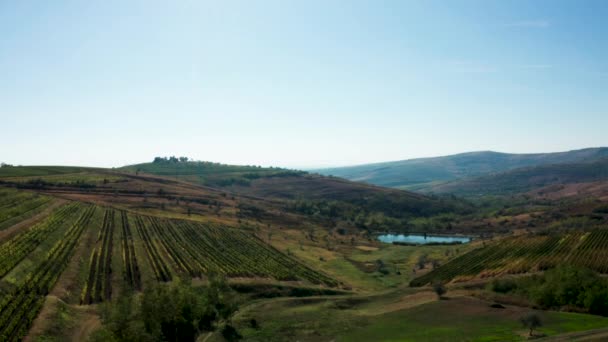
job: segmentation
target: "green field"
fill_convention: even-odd
[[[236,315],[234,321],[246,340],[257,341],[283,341],[288,340],[311,341],[497,341],[526,340],[528,331],[520,324],[519,318],[531,310],[514,306],[508,306],[504,309],[490,308],[491,303],[474,298],[458,295],[439,301],[430,294],[423,292],[402,291],[379,296],[335,298],[280,299],[257,303],[247,306]],[[535,334],[549,336],[572,332],[607,327],[608,318],[581,314],[544,311],[540,313],[543,325]],[[250,323],[253,318],[257,321],[257,327],[252,327]],[[400,302],[404,308],[390,306]]]
[[[74,173],[79,173],[88,170],[92,170],[92,168],[79,167],[59,166],[12,166],[10,167],[4,167],[0,168],[0,178],[24,177],[47,176]]]

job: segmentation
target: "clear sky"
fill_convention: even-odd
[[[608,1],[491,1],[340,1],[336,0],[270,1],[0,1],[0,161],[16,164],[61,164],[99,166],[115,166],[151,160],[156,155],[184,155],[197,159],[229,163],[300,167],[333,166],[441,155],[477,150],[496,150],[506,152],[545,152],[608,145]]]

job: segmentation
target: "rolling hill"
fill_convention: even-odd
[[[588,162],[594,161],[608,156],[608,148],[601,147],[553,153],[523,154],[512,154],[487,151],[465,153],[440,157],[414,159],[399,161],[327,169],[313,170],[324,175],[331,175],[348,179],[382,186],[421,191],[424,192],[434,188],[437,184],[458,179],[474,177],[521,168],[543,165]]]
[[[240,166],[191,161],[184,162],[163,160],[157,160],[156,162],[131,165],[118,169],[119,171],[144,175],[152,175],[227,191],[244,196],[287,204],[299,203],[314,211],[328,210],[335,213],[325,218],[331,219],[346,215],[350,217],[360,213],[379,212],[388,217],[401,218],[430,215],[466,209],[467,205],[449,198],[439,198],[406,191],[388,188],[300,171],[275,168],[263,168],[255,166]]]
[[[565,185],[585,183],[600,182],[608,180],[608,158],[592,162],[554,164],[523,168],[482,176],[448,182],[428,187],[427,191],[439,193],[449,193],[466,196],[499,195],[522,193],[531,191],[542,192],[553,192],[561,190]]]
[[[598,200],[583,208],[558,205],[548,200],[478,206],[452,196],[426,195],[293,170],[166,159],[114,169],[65,167],[2,167],[0,173],[0,337],[10,340],[53,338],[66,341],[81,335],[76,328],[54,326],[65,316],[77,327],[103,316],[103,306],[118,307],[125,293],[142,292],[144,297],[159,284],[170,287],[188,279],[202,291],[213,275],[221,275],[238,297],[243,310],[239,310],[232,321],[247,340],[265,340],[268,335],[282,341],[295,336],[304,340],[329,340],[343,335],[345,325],[338,331],[328,315],[335,315],[335,321],[354,326],[380,324],[391,315],[423,312],[434,316],[433,308],[441,303],[428,287],[412,288],[407,285],[423,285],[438,279],[459,287],[458,282],[520,272],[533,272],[571,258],[601,272],[606,272],[605,258],[592,259],[591,255],[604,255],[608,249],[605,230],[606,206]],[[479,235],[471,244],[457,245],[401,246],[377,242],[374,233],[401,229]],[[576,164],[558,164],[560,179],[568,180],[570,174],[590,180],[601,178],[606,167],[594,162],[582,168]],[[471,292],[455,287],[450,290],[455,311],[466,306]],[[470,333],[481,338],[499,330],[513,318],[508,316],[490,330]],[[563,220],[573,232],[551,234]],[[603,324],[597,317],[581,315],[571,319]],[[295,312],[303,323],[293,332]],[[490,301],[479,299],[476,306],[490,308]],[[220,330],[208,334],[215,340],[222,341]],[[444,340],[452,335],[439,332],[438,339]],[[553,178],[545,168],[538,173]],[[464,319],[478,319],[465,312]],[[550,251],[543,260],[537,255]],[[584,330],[585,326],[562,331]],[[559,326],[558,319],[547,323]],[[581,224],[589,231],[577,230]],[[527,309],[513,307],[519,313]]]

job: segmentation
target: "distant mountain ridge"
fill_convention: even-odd
[[[438,193],[450,193],[463,196],[490,195],[504,195],[527,192],[533,190],[538,190],[548,186],[595,182],[604,182],[608,180],[608,157],[592,161],[573,163],[551,164],[520,168],[503,172],[456,180],[435,185],[425,189],[429,192]]]
[[[312,170],[324,175],[330,175],[381,186],[422,191],[432,191],[441,183],[505,172],[521,168],[534,167],[544,165],[567,164],[593,162],[608,157],[608,147],[597,147],[562,152],[523,154],[513,154],[489,151],[471,152],[439,157],[423,158],[346,167]]]

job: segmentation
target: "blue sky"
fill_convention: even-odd
[[[300,167],[335,166],[440,155],[477,150],[496,150],[506,152],[547,152],[608,145],[608,1],[335,1],[141,1],[0,1],[0,161],[18,164],[54,164],[117,166],[150,160],[157,155],[185,155],[197,159],[229,163]]]

